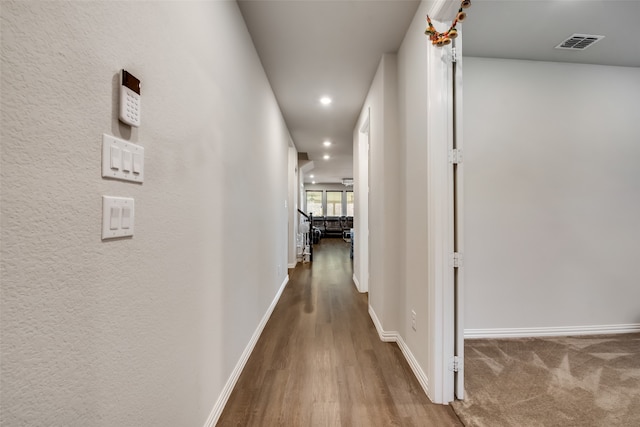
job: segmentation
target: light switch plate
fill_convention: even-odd
[[[130,198],[103,196],[103,200],[102,207],[103,211],[102,216],[102,240],[129,236],[133,236],[134,230],[134,199]]]
[[[143,183],[144,179],[144,149],[143,147],[103,133],[102,156],[102,177],[127,181]]]

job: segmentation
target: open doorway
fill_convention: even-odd
[[[354,159],[354,169],[357,173],[355,184],[355,207],[356,219],[354,222],[354,256],[354,272],[353,279],[357,289],[360,293],[368,292],[369,286],[369,219],[369,188],[370,140],[370,111],[367,111],[365,120],[360,128],[358,133],[357,150],[357,155]]]

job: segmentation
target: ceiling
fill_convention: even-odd
[[[420,2],[412,0],[238,0],[239,6],[273,89],[298,152],[306,152],[315,165],[305,178],[305,182],[336,183],[347,177],[352,177],[352,138],[357,119],[382,54],[397,51]],[[462,27],[464,38],[464,56],[473,56],[640,67],[640,0],[474,0]],[[553,48],[573,33],[604,35],[604,39],[583,51],[558,50]],[[324,107],[318,100],[324,95],[332,97],[333,103]],[[326,149],[322,143],[328,139],[333,143]],[[331,155],[329,160],[322,159],[325,154]]]

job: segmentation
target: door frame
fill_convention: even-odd
[[[456,399],[463,400],[465,395],[464,388],[464,259],[463,255],[465,252],[464,241],[464,164],[462,155],[460,161],[456,166],[454,181],[454,201],[455,205],[454,218],[455,233],[454,250],[460,255],[458,259],[458,266],[455,270],[454,289],[454,355],[457,359],[457,370],[454,374],[454,393]],[[455,146],[462,154],[463,150],[463,63],[462,48],[463,32],[461,28],[455,41],[456,57],[453,75],[453,90],[454,138]]]
[[[359,292],[364,293],[368,292],[369,286],[370,253],[369,248],[369,223],[368,219],[369,211],[369,181],[370,159],[370,108],[367,108],[366,114],[358,133],[358,158],[353,160],[358,162],[358,177],[356,177],[358,185],[358,192],[354,193],[358,209],[356,213],[358,218],[354,220],[354,226],[356,223],[360,226],[355,230],[355,237],[358,244],[354,255],[357,259],[359,267],[359,277],[356,277],[356,272],[354,272],[354,282]]]
[[[462,351],[464,343],[462,314],[463,310],[463,296],[462,267],[455,268],[453,255],[456,242],[460,253],[462,230],[462,209],[456,216],[455,207],[461,208],[463,182],[460,175],[454,180],[453,166],[449,158],[454,142],[454,115],[452,51],[452,45],[441,48],[427,46],[427,94],[428,98],[427,119],[428,124],[427,145],[427,156],[428,274],[427,281],[429,300],[429,340],[430,344],[428,373],[430,386],[430,397],[436,403],[449,403],[455,399],[457,389],[463,397],[464,384],[463,355],[455,365],[455,350]],[[437,0],[429,12],[433,24],[440,28],[449,27],[460,3],[444,0]],[[455,82],[457,98],[462,96],[461,78]],[[461,113],[457,121],[456,131],[462,128]],[[457,139],[457,148],[462,148],[461,132]]]

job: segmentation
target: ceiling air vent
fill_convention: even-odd
[[[600,35],[574,34],[568,38],[554,48],[558,49],[579,50],[583,50],[597,42],[605,37]]]

